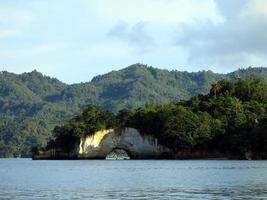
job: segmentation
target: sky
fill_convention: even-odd
[[[74,83],[90,81],[94,76],[123,68],[135,63],[141,63],[164,69],[185,71],[211,70],[215,72],[225,73],[250,66],[267,66],[267,0],[121,0],[11,0],[0,0],[0,70],[18,73],[31,71],[35,69],[44,74],[57,78],[66,83]]]

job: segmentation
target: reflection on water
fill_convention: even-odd
[[[79,161],[33,161],[26,159],[15,160],[9,159],[0,159],[0,199],[267,199],[267,161],[164,161],[142,160],[138,161],[134,160],[124,161],[100,161],[96,160],[92,161],[85,160]]]

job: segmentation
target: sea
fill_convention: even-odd
[[[267,161],[250,161],[228,160],[42,160],[20,159],[0,159],[0,200],[45,199],[53,199],[57,200],[64,199],[104,199],[169,199],[202,199],[206,200],[213,199],[223,199],[227,200],[232,199],[238,200],[267,199]]]

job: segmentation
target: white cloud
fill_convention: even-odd
[[[245,10],[245,14],[252,15],[252,16],[259,15],[263,15],[266,19],[267,21],[267,1],[265,0],[249,0],[247,6],[247,10]]]
[[[24,29],[28,28],[32,20],[32,16],[30,12],[18,9],[5,6],[0,7],[0,38],[4,38],[17,35],[22,32],[23,32]]]
[[[108,34],[109,38],[114,38],[118,40],[125,41],[129,44],[134,47],[137,47],[137,51],[140,53],[144,53],[148,51],[150,51],[155,48],[155,42],[154,40],[147,30],[147,26],[144,22],[140,22],[131,26],[125,23],[119,23],[112,28],[111,29]]]
[[[214,23],[220,23],[225,19],[217,12],[216,3],[212,0],[155,0],[151,1],[145,0],[136,0],[132,1],[120,0],[100,0],[97,7],[98,9],[98,13],[105,16],[109,19],[117,21],[124,21],[128,23],[133,24],[140,22],[146,22],[164,24],[172,24],[191,23],[207,21],[210,21]]]
[[[15,36],[20,33],[19,32],[18,30],[10,30],[6,29],[4,30],[0,30],[0,39],[3,38],[14,36]]]
[[[49,44],[41,44],[36,46],[25,48],[19,48],[15,50],[3,50],[0,52],[1,54],[1,58],[16,58],[23,57],[30,58],[36,56],[44,56],[48,54],[52,55],[54,53],[62,50],[67,48],[67,44],[57,43],[53,43]]]
[[[28,11],[18,9],[10,7],[4,6],[6,7],[0,7],[0,19],[1,23],[15,24],[17,26],[24,25],[30,23],[32,19],[32,16],[30,12]]]
[[[267,36],[266,32],[267,28],[267,22],[260,11],[259,12],[260,7],[267,8],[261,0],[256,1],[248,1],[235,15],[231,15],[225,22],[216,25],[209,23],[204,24],[200,27],[189,25],[184,25],[177,34],[177,45],[188,49],[189,54],[188,59],[188,65],[202,65],[215,66],[215,68],[225,71],[233,70],[237,67],[255,66],[262,65],[266,65],[267,41]],[[227,10],[228,6],[233,6],[229,4],[223,9]]]
[[[4,70],[9,70],[20,72],[32,69],[35,65],[37,70],[58,77],[67,82],[76,82],[89,80],[92,76],[124,67],[133,63],[140,62],[157,66],[165,66],[172,69],[180,69],[195,70],[211,68],[218,71],[222,65],[232,66],[233,70],[237,63],[247,65],[267,62],[265,57],[267,36],[266,32],[267,22],[263,16],[267,16],[267,0],[217,0],[89,0],[68,0],[56,1],[52,0],[38,1],[33,0],[23,1],[0,1],[0,66],[5,66]],[[183,66],[183,68],[176,68],[176,66]]]

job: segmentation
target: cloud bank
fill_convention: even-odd
[[[266,57],[267,49],[267,1],[263,0],[140,0],[133,1],[119,0],[94,0],[90,1],[82,0],[73,1],[69,0],[55,1],[50,0],[44,1],[18,1],[0,1],[0,70],[14,71],[18,73],[35,69],[70,83],[90,80],[95,75],[122,68],[128,65],[139,62],[163,68],[194,71],[208,69],[220,72],[227,72],[241,67],[254,66],[267,66],[267,61]]]

